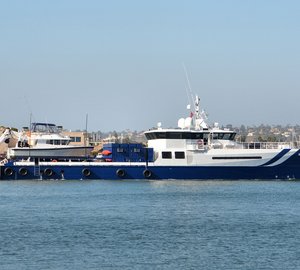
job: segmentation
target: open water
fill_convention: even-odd
[[[65,270],[90,269],[252,269],[300,269],[300,182],[261,181],[111,181],[4,181],[0,182],[0,270],[45,269]]]

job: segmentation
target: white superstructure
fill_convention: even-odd
[[[191,113],[189,117],[179,119],[178,124],[178,128],[174,129],[167,129],[161,128],[161,123],[157,129],[153,129],[145,132],[145,135],[148,140],[148,147],[154,148],[154,165],[195,166],[260,166],[268,162],[284,149],[288,149],[284,155],[276,161],[283,162],[295,153],[299,149],[291,149],[294,147],[289,143],[237,143],[235,140],[236,132],[226,129],[221,129],[216,122],[211,128],[206,122],[206,117],[204,112],[200,112],[199,103],[199,99],[196,95],[195,106],[195,111]]]

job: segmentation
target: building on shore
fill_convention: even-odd
[[[70,137],[71,140],[70,145],[78,146],[89,145],[90,145],[90,141],[89,137],[87,133],[82,131],[64,131],[63,130],[62,135]]]

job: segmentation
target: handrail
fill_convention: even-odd
[[[276,149],[293,148],[297,148],[300,146],[300,142],[299,141],[295,142],[297,141],[293,142],[249,142],[237,143],[237,144],[241,145],[243,149]]]
[[[300,148],[300,141],[288,142],[233,142],[235,143],[229,146],[225,144],[223,146],[222,144],[213,146],[213,144],[210,144],[206,145],[192,141],[190,141],[187,145],[188,150],[207,150],[210,148],[220,148],[241,149],[283,149],[290,148],[288,149],[296,148]]]

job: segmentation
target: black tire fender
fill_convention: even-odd
[[[119,169],[116,171],[116,175],[119,177],[124,177],[125,175],[125,170],[121,169]]]
[[[28,170],[26,168],[22,167],[19,169],[19,174],[22,176],[26,176],[28,174]]]
[[[82,172],[83,176],[87,177],[91,175],[91,171],[89,169],[85,168],[82,170]]]
[[[7,166],[4,170],[4,174],[7,176],[11,176],[14,172],[14,170],[12,168],[8,167]]]
[[[52,176],[54,172],[53,171],[52,169],[48,168],[47,167],[44,171],[44,174],[47,176]]]
[[[152,174],[152,173],[149,169],[145,169],[143,172],[144,177],[147,178],[151,178]]]

